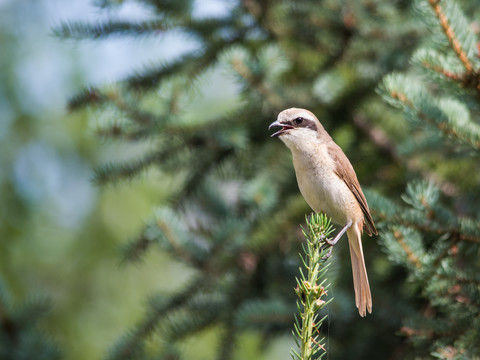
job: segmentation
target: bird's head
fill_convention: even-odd
[[[282,128],[270,136],[274,137],[278,136],[290,149],[299,148],[306,145],[311,142],[318,142],[324,140],[331,139],[315,115],[311,112],[307,110],[298,108],[289,108],[279,113],[277,120],[270,124],[269,129],[276,127]]]

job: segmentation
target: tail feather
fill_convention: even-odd
[[[360,316],[365,317],[367,309],[370,314],[372,311],[372,301],[368,279],[365,264],[361,239],[361,232],[357,224],[353,224],[347,231],[352,265],[353,278],[355,294],[355,302],[359,312]]]

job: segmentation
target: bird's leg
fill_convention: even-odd
[[[328,251],[322,258],[322,260],[326,260],[330,257],[332,253],[333,247],[340,239],[343,235],[348,229],[352,224],[352,222],[350,219],[345,226],[343,228],[332,241],[327,238],[325,238],[325,243],[330,247]]]
[[[340,239],[347,230],[351,227],[352,223],[352,221],[350,220],[348,220],[347,224],[344,226],[342,230],[338,233],[336,237],[332,240],[325,239],[326,243],[330,245],[330,246],[334,246]]]

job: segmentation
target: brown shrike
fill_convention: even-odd
[[[276,120],[268,127],[282,127],[271,136],[278,136],[291,151],[299,189],[305,200],[314,211],[326,213],[336,223],[344,227],[332,242],[333,246],[346,231],[348,237],[352,266],[355,295],[355,300],[360,316],[365,316],[367,309],[370,314],[372,310],[372,301],[363,252],[361,237],[364,229],[368,235],[377,234],[367,203],[352,165],[342,150],[331,138],[314,114],[307,110],[296,108],[291,108],[281,112]]]

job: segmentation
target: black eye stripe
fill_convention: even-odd
[[[317,127],[314,121],[310,120],[306,120],[302,125],[303,126],[310,129],[314,131],[317,131]]]
[[[296,127],[306,128],[310,129],[314,131],[317,131],[317,127],[314,121],[303,117],[296,117],[295,119],[291,120],[291,124]]]

